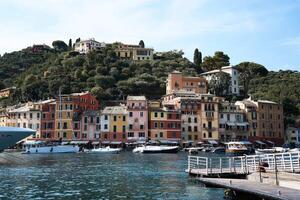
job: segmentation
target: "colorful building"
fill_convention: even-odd
[[[74,129],[77,130],[80,128],[81,131],[80,140],[87,140],[91,141],[92,140],[99,141],[101,138],[101,113],[100,111],[92,110],[88,110],[90,111],[85,111],[82,113],[81,122],[75,129],[75,123],[74,125]],[[78,134],[77,137],[79,136]]]
[[[80,138],[80,124],[82,115],[84,111],[95,111],[99,109],[99,103],[96,99],[91,93],[87,92],[81,93],[75,93],[64,95],[62,95],[56,99],[56,103],[55,126],[55,136],[54,134],[55,139],[71,140],[75,140]]]
[[[80,41],[75,43],[74,46],[74,51],[76,51],[80,53],[88,53],[95,50],[100,49],[105,47],[107,45],[104,42],[100,43],[102,42],[97,42],[94,38],[90,38],[92,39],[84,40]]]
[[[184,91],[189,91],[193,92],[197,94],[206,94],[208,91],[208,85],[206,79],[203,77],[197,77],[183,76],[181,72],[177,71],[171,72],[168,76],[166,87],[166,95],[172,94],[174,92],[183,90]]]
[[[180,110],[176,110],[173,105],[167,105],[169,106],[159,107],[149,107],[149,135],[150,139],[154,141],[158,141],[162,143],[179,143],[181,140],[181,115]]]
[[[300,127],[288,127],[285,131],[285,144],[289,145],[291,147],[298,147],[299,149],[300,145]]]
[[[148,107],[147,100],[145,96],[129,96],[127,97],[127,101],[128,121],[128,129],[127,138],[128,142],[131,141],[133,142],[138,141],[146,141],[148,138]]]
[[[41,138],[48,139],[56,138],[55,137],[55,113],[56,101],[55,99],[52,99],[40,102],[39,101],[41,112]]]
[[[246,115],[243,110],[242,111],[239,107],[232,103],[225,101],[220,104],[219,117],[219,128],[220,140],[224,142],[233,141],[238,141],[247,140],[248,138],[249,123],[247,122]]]
[[[153,51],[155,51],[151,48],[146,48],[142,46],[138,45],[135,45],[118,43],[115,51],[118,57],[120,58],[134,60],[153,60]]]
[[[284,142],[284,130],[283,113],[283,109],[282,105],[271,101],[264,101],[262,100],[254,101],[250,99],[247,99],[242,101],[237,101],[235,104],[239,106],[246,114],[249,125],[249,140],[253,142],[262,140],[267,141],[273,143],[277,145],[282,145]]]
[[[127,139],[128,123],[127,121],[128,115],[127,107],[124,105],[120,106],[105,107],[102,113],[101,120],[101,125],[103,125],[101,137],[102,142],[107,143],[117,144],[126,143]]]

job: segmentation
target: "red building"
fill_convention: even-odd
[[[38,103],[40,104],[41,112],[41,128],[40,137],[44,139],[49,139],[54,138],[55,126],[55,110],[56,104],[55,99],[51,99]]]

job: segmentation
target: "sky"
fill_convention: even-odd
[[[230,64],[235,65],[246,60],[259,63],[271,70],[300,70],[300,0],[161,0],[35,0],[2,0],[0,4],[0,54],[15,51],[36,44],[45,44],[50,45],[55,40],[63,40],[67,43],[70,38],[74,40],[79,37],[83,39],[94,38],[99,42],[103,41],[109,43],[117,41],[136,44],[142,39],[147,47],[152,47],[157,51],[166,51],[176,49],[184,51],[186,57],[192,60],[194,49],[198,48],[202,53],[203,57],[213,55],[215,51],[222,51],[230,56]]]

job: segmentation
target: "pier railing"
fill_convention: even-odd
[[[288,153],[267,154],[255,155],[250,155],[230,157],[208,157],[192,156],[188,156],[188,170],[190,173],[192,169],[195,174],[202,174],[206,175],[213,174],[224,173],[247,174],[258,171],[261,166],[267,171],[273,171],[277,170],[279,172],[300,172],[300,152],[290,152]]]

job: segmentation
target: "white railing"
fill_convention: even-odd
[[[246,174],[258,171],[259,166],[265,165],[264,169],[268,171],[275,171],[276,168],[278,172],[293,172],[300,171],[300,152],[295,152],[291,153],[286,153],[268,154],[254,155],[250,155],[231,157],[206,157],[192,156],[188,156],[188,170],[196,169],[206,174],[219,173],[244,173]]]

